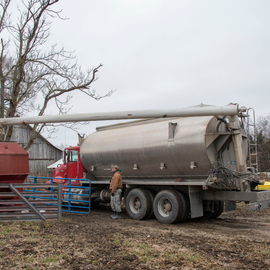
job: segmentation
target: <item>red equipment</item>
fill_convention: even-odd
[[[27,177],[29,173],[29,153],[23,149],[20,145],[15,142],[0,142],[0,184],[7,184],[5,183],[14,184],[20,184],[24,182]],[[11,192],[11,190],[7,188],[1,190],[1,192]],[[17,197],[13,197],[13,199],[20,199]],[[11,199],[6,197],[3,199]],[[21,190],[22,192],[22,187]]]

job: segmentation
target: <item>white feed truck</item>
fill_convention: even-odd
[[[270,191],[254,189],[258,184],[262,184],[253,168],[247,166],[249,136],[246,132],[245,122],[249,116],[245,107],[239,108],[238,104],[230,104],[226,106],[207,106],[203,105],[182,109],[164,111],[156,110],[78,114],[72,115],[13,118],[0,119],[2,126],[9,125],[45,123],[89,121],[129,119],[142,119],[98,128],[96,132],[81,140],[79,147],[68,147],[65,151],[65,163],[55,170],[53,177],[77,178],[81,179],[86,178],[91,180],[92,200],[98,197],[105,201],[110,199],[110,193],[108,187],[111,177],[110,167],[116,163],[121,169],[124,187],[124,199],[128,215],[136,220],[146,219],[154,215],[159,222],[166,223],[184,222],[189,217],[193,218],[200,217],[215,218],[221,215],[224,209],[224,201],[232,203],[226,203],[228,210],[234,209],[234,201],[243,201],[250,204],[250,209],[261,209],[270,207]]]

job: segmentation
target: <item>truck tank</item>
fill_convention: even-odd
[[[181,178],[190,181],[206,178],[213,162],[218,161],[233,170],[236,170],[236,161],[232,139],[232,133],[227,124],[224,117],[219,119],[211,116],[204,116],[200,117],[166,118],[151,120],[144,120],[98,128],[96,132],[88,136],[83,142],[81,146],[81,159],[84,166],[96,180],[101,180],[111,176],[110,168],[114,163],[121,168],[124,179],[130,179],[134,180],[139,179],[158,179],[169,180]],[[243,141],[244,154],[247,154],[247,142],[244,130],[241,130]]]

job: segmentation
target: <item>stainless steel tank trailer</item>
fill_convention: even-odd
[[[134,111],[103,113],[97,113],[0,119],[0,125],[7,125],[66,122],[110,120],[127,119],[142,119],[134,121],[98,128],[96,132],[86,137],[75,150],[71,147],[66,149],[65,153],[67,157],[65,167],[67,173],[69,166],[78,167],[77,178],[85,178],[91,179],[92,199],[99,197],[104,200],[109,200],[110,194],[108,187],[111,176],[110,167],[114,164],[119,165],[122,171],[124,188],[124,199],[127,212],[131,218],[140,220],[150,218],[153,214],[161,223],[169,223],[184,222],[189,217],[193,218],[200,217],[215,218],[221,215],[224,209],[224,201],[232,202],[239,201],[250,202],[250,209],[262,209],[270,206],[270,191],[261,191],[254,189],[260,182],[254,169],[247,166],[248,146],[249,139],[245,129],[245,119],[249,117],[245,107],[240,108],[238,104],[230,104],[226,106],[208,106],[202,105],[189,108],[163,111],[159,110]],[[74,166],[74,162],[69,162],[68,156],[77,151],[78,158],[76,162],[81,164]],[[54,176],[59,177],[56,170]],[[64,176],[69,177],[68,173]]]

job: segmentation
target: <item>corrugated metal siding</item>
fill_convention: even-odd
[[[53,170],[46,167],[62,158],[62,151],[51,144],[43,137],[40,134],[37,138],[34,143],[28,151],[29,153],[29,175],[38,176],[45,176],[43,177],[51,176]],[[16,141],[18,143],[23,147],[26,145],[30,136],[31,126],[14,126],[14,131],[12,137],[12,141]]]

